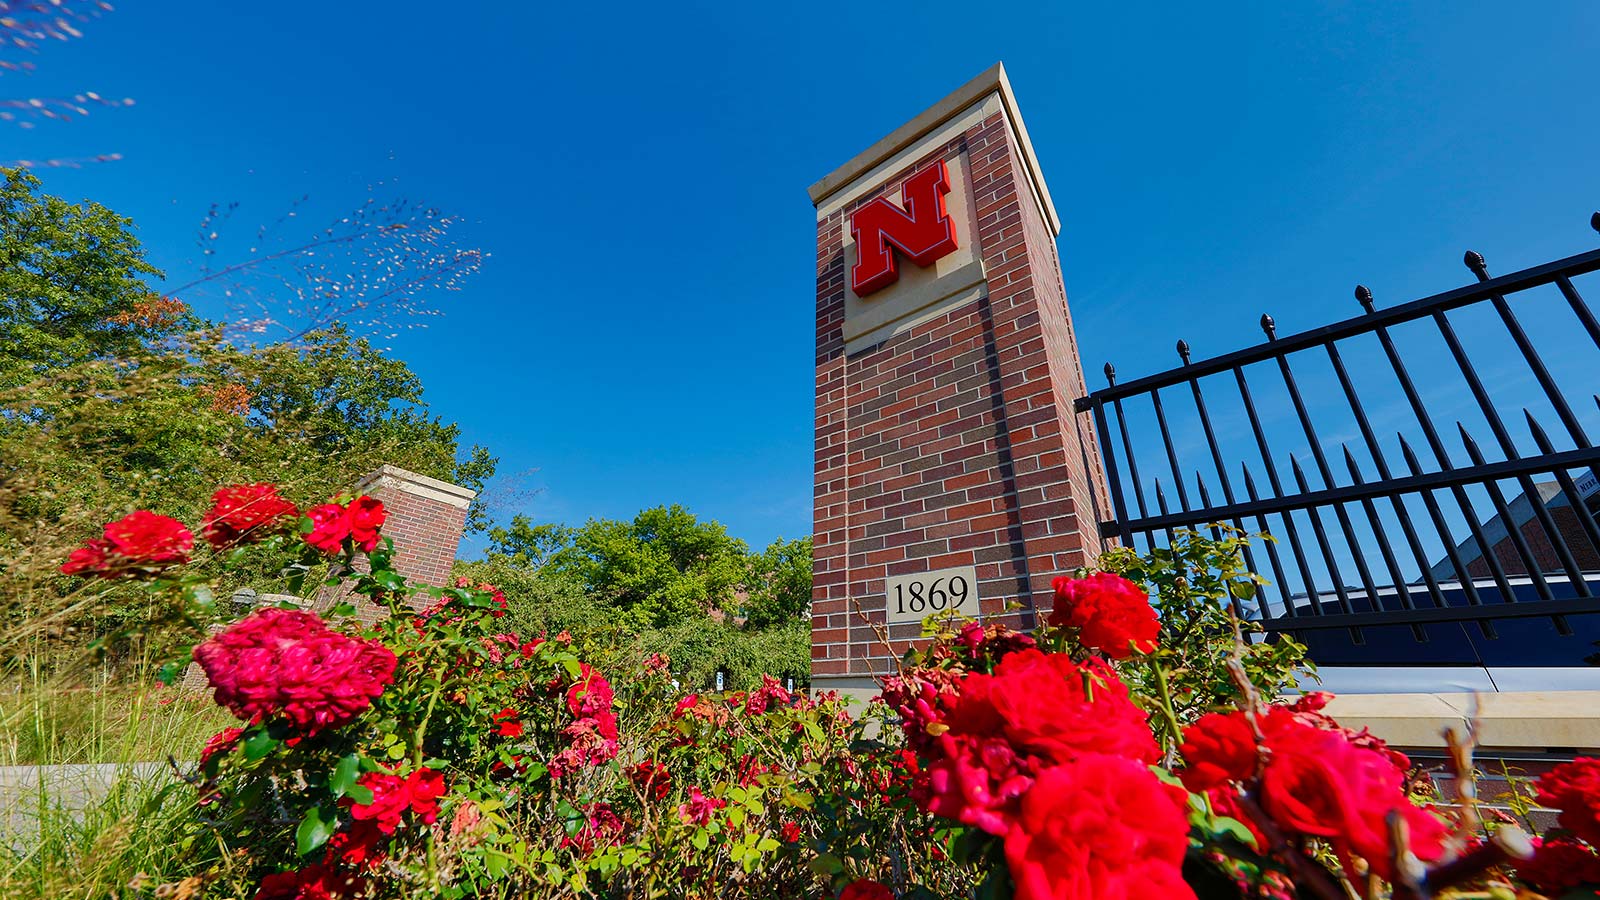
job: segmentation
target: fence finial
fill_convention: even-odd
[[[1272,341],[1276,339],[1275,330],[1275,321],[1270,314],[1263,313],[1259,321],[1260,326],[1267,336],[1268,340]]]
[[[1487,271],[1485,258],[1479,253],[1469,249],[1464,255],[1463,262],[1475,275],[1481,282],[1489,279]]]
[[[1591,228],[1600,233],[1600,210],[1592,214],[1590,221]]]
[[[1355,297],[1368,315],[1374,312],[1374,300],[1372,292],[1367,286],[1358,284],[1355,289]]]
[[[1112,363],[1106,362],[1103,367],[1104,374],[1108,382],[1111,386],[1115,386],[1116,369]]]
[[[1462,422],[1458,420],[1457,425],[1460,438],[1472,461],[1473,465],[1484,465],[1484,458],[1477,443]]]
[[[1346,465],[1352,479],[1357,486],[1363,483],[1357,462],[1349,448],[1348,443],[1341,443],[1341,447]]]
[[[1553,444],[1540,424],[1528,408],[1524,407],[1523,412],[1528,426],[1537,446],[1541,452],[1546,454],[1554,452]]]
[[[1190,347],[1186,340],[1179,339],[1176,345],[1176,349],[1184,365],[1189,365],[1191,352]]]

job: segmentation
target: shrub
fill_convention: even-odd
[[[380,510],[361,497],[300,521],[304,559],[333,552],[333,577],[391,612],[374,627],[360,628],[346,603],[323,616],[265,609],[196,647],[218,699],[241,719],[198,748],[196,813],[178,820],[177,848],[164,890],[223,894],[251,884],[255,900],[349,897],[1012,897],[1026,899],[1446,897],[1453,888],[1511,891],[1518,865],[1527,884],[1568,887],[1590,877],[1600,762],[1583,759],[1544,777],[1539,796],[1561,808],[1561,826],[1534,849],[1513,825],[1496,825],[1486,837],[1469,805],[1448,814],[1417,798],[1408,759],[1369,734],[1348,730],[1322,712],[1326,694],[1272,699],[1296,668],[1294,645],[1248,640],[1229,607],[1245,591],[1232,555],[1238,544],[1186,534],[1165,556],[1107,561],[1149,579],[1161,614],[1140,586],[1110,572],[1060,579],[1052,622],[1029,636],[981,622],[928,623],[933,640],[908,652],[877,705],[855,718],[837,697],[793,695],[770,676],[750,689],[717,694],[675,689],[667,657],[560,634],[511,632],[506,597],[490,583],[416,589],[393,570]],[[105,576],[143,578],[156,592],[190,592],[178,562],[146,555],[104,567]],[[1470,741],[1462,745],[1460,774],[1470,777]],[[355,553],[365,552],[370,572],[351,568]]]

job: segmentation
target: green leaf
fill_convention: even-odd
[[[827,876],[836,875],[844,871],[843,862],[836,856],[832,854],[821,854],[808,861],[808,867],[820,875]]]
[[[494,879],[504,878],[510,869],[513,861],[510,856],[494,850],[486,850],[484,857],[485,868],[490,877]]]
[[[270,736],[266,729],[256,731],[243,741],[243,747],[245,758],[251,761],[261,759],[277,748],[279,742]]]
[[[352,753],[340,759],[336,766],[327,784],[334,800],[343,797],[355,786],[361,770],[360,754]]]
[[[296,845],[298,853],[302,856],[307,855],[324,845],[336,830],[336,820],[333,813],[320,807],[310,808],[296,830]]]

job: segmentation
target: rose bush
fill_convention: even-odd
[[[1326,694],[1277,700],[1296,664],[1295,646],[1241,640],[1229,612],[1254,586],[1225,560],[1234,545],[1183,534],[1164,557],[1107,559],[1155,590],[1109,570],[1056,580],[1057,606],[1034,634],[1015,633],[1003,622],[928,622],[928,639],[907,652],[866,715],[852,715],[837,696],[796,694],[770,676],[752,691],[683,693],[665,657],[590,647],[581,636],[505,632],[506,598],[488,583],[416,588],[394,570],[381,503],[360,497],[310,507],[296,519],[270,485],[223,489],[200,531],[219,553],[256,541],[299,546],[301,573],[318,559],[332,562],[328,582],[387,611],[376,623],[356,618],[352,603],[325,601],[322,610],[258,609],[193,648],[217,701],[242,720],[196,748],[198,810],[183,844],[197,870],[182,890],[265,900],[428,897],[803,897],[878,900],[967,897],[1037,899],[1450,897],[1452,890],[1584,891],[1600,874],[1594,846],[1600,821],[1600,762],[1580,758],[1537,782],[1538,800],[1559,810],[1560,826],[1531,850],[1508,824],[1486,837],[1475,818],[1421,801],[1410,760],[1369,734],[1346,729],[1323,712]],[[194,543],[180,523],[147,513],[114,524],[62,568],[70,573],[145,580],[152,590],[200,593],[179,569]]]

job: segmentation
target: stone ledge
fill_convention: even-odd
[[[1480,744],[1490,748],[1568,751],[1600,749],[1600,691],[1547,691],[1531,692],[1420,694],[1348,694],[1335,697],[1325,711],[1347,726],[1358,729],[1364,727],[1387,742],[1403,747],[1436,748],[1444,746],[1441,731],[1449,726],[1462,727],[1471,713],[1474,697],[1479,704]]]
[[[435,500],[460,509],[467,509],[477,492],[457,485],[386,464],[362,478],[355,487],[356,493],[369,492],[375,487],[389,487],[400,491]]]

